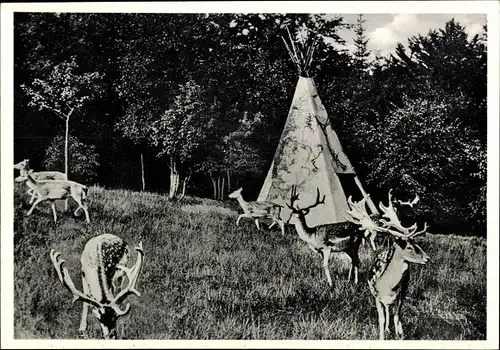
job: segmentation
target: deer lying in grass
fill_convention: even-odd
[[[383,225],[376,230],[385,232],[393,238],[392,246],[379,254],[376,258],[369,273],[368,286],[375,299],[379,322],[379,340],[385,340],[385,332],[389,332],[390,314],[390,307],[394,307],[393,319],[396,337],[403,338],[403,332],[401,320],[401,308],[408,288],[410,276],[409,263],[426,264],[431,258],[412,240],[417,236],[425,233],[428,227],[425,223],[423,230],[417,231],[417,223],[408,228],[403,227],[392,205],[391,198],[391,192],[389,192],[389,204],[386,208],[381,202],[379,206],[383,213],[383,218],[378,221]],[[360,225],[363,229],[368,227],[373,228],[378,226],[368,214],[365,207],[358,206],[352,213],[352,222]]]
[[[260,230],[259,219],[263,219],[268,218],[273,220],[272,224],[267,228],[272,228],[276,223],[280,226],[283,237],[285,234],[284,221],[280,217],[282,206],[278,204],[270,202],[258,201],[247,202],[243,198],[241,194],[243,188],[240,188],[230,194],[229,193],[229,198],[237,199],[239,204],[243,210],[244,213],[237,218],[236,225],[240,225],[239,224],[240,219],[244,217],[254,219],[256,225],[258,230]]]
[[[298,208],[293,204],[300,198],[296,191],[296,186],[292,186],[290,202],[287,206],[292,212],[287,222],[294,225],[299,236],[313,251],[321,254],[323,258],[323,266],[328,285],[333,286],[329,268],[329,261],[331,252],[344,252],[350,257],[351,261],[348,277],[348,281],[352,279],[356,285],[358,281],[358,270],[360,262],[359,257],[359,246],[363,239],[370,237],[374,230],[367,230],[363,235],[356,224],[349,222],[343,222],[331,224],[327,224],[314,227],[309,227],[306,221],[306,217],[310,210],[320,204],[324,204],[325,196],[321,199],[319,189],[317,189],[317,195],[315,203],[303,208]],[[374,242],[370,241],[372,249],[375,250]],[[348,202],[352,204],[351,197]]]
[[[40,172],[34,172],[31,174],[34,179],[38,181],[51,180],[67,180],[66,174],[56,171],[42,171]],[[26,171],[30,170],[29,159],[24,159],[24,160],[14,165],[14,169],[20,170],[21,171],[25,170]],[[32,188],[28,188],[27,192],[31,197],[29,204],[31,204],[35,201],[36,193]],[[66,207],[67,209],[67,204]]]
[[[55,180],[37,181],[32,176],[33,170],[21,170],[21,175],[14,180],[17,182],[26,182],[29,188],[34,190],[37,194],[37,198],[26,215],[29,216],[37,205],[41,202],[46,200],[50,201],[54,217],[54,222],[57,223],[57,217],[55,205],[55,200],[72,197],[78,205],[78,208],[74,211],[75,216],[80,209],[84,211],[87,223],[90,223],[89,213],[85,202],[88,192],[88,188],[85,186],[75,182],[67,180]]]
[[[137,282],[142,265],[144,256],[142,242],[135,248],[138,252],[136,264],[132,268],[125,267],[130,257],[129,246],[123,239],[111,234],[103,234],[92,238],[87,242],[81,255],[81,271],[83,292],[77,290],[67,269],[62,265],[66,262],[60,258],[61,253],[50,250],[50,257],[61,282],[73,295],[73,302],[78,301],[84,302],[79,330],[82,336],[86,333],[88,309],[89,305],[93,307],[93,313],[99,323],[104,339],[116,339],[116,320],[121,316],[128,315],[131,305],[127,303],[123,309],[119,305],[131,294],[142,296],[136,288]],[[124,288],[125,276],[128,278],[128,283]]]

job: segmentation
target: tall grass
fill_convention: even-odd
[[[42,203],[30,217],[25,217],[28,199],[23,191],[15,190],[15,338],[60,338],[71,339],[77,337],[81,304],[72,304],[70,294],[59,282],[48,255],[51,248],[61,251],[77,287],[81,289],[79,256],[87,239],[102,233],[112,233],[122,237],[132,246],[143,241],[145,259],[138,286],[142,297],[130,296],[131,312],[119,321],[118,336],[125,339],[378,339],[377,313],[366,283],[366,273],[374,254],[365,245],[361,251],[360,283],[356,286],[346,282],[349,261],[339,254],[333,256],[330,263],[334,287],[328,288],[321,266],[321,259],[299,240],[293,228],[288,227],[286,236],[282,237],[279,229],[257,231],[253,222],[243,220],[238,227],[234,225],[238,214],[234,204],[190,198],[180,203],[172,203],[160,195],[91,187],[89,191],[89,207],[92,223],[87,225],[81,217],[73,217],[72,212],[60,215],[57,225],[53,223],[49,206]],[[409,296],[403,307],[403,325],[407,339],[460,340],[486,339],[486,243],[483,239],[429,235],[420,240],[422,248],[431,256],[431,261],[426,267],[412,266]],[[100,338],[100,331],[93,316],[89,316],[89,337]]]

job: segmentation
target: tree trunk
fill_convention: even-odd
[[[70,116],[73,110],[71,110],[66,117],[65,124],[65,148],[64,152],[65,158],[65,176],[67,180],[68,178],[68,172],[69,168],[68,163],[68,157],[69,151],[68,153],[69,145],[69,122]],[[65,200],[64,210],[67,211],[68,209],[68,199]]]
[[[189,182],[192,172],[192,171],[190,168],[189,174],[184,178],[182,188],[182,192],[179,198],[179,200],[183,200],[186,194],[187,183]]]
[[[69,114],[66,118],[65,125],[65,147],[64,151],[65,161],[65,171],[66,179],[68,179],[68,152],[69,144],[68,146],[69,140]]]
[[[227,187],[228,193],[231,193],[231,189],[230,176],[230,171],[228,170],[226,170],[227,176]]]
[[[224,198],[224,191],[225,183],[225,179],[222,174],[221,178],[222,180],[221,189],[220,196],[220,200],[223,200]]]
[[[213,174],[211,170],[209,173],[211,181],[212,181],[213,189],[213,198],[216,199],[217,195],[217,187],[215,177],[214,179]]]
[[[141,173],[142,187],[142,191],[145,191],[145,180],[144,167],[144,163],[143,154],[141,151]]]
[[[180,175],[177,168],[177,161],[175,156],[171,156],[170,161],[170,182],[169,199],[175,199],[177,196],[179,188],[179,186],[180,180],[179,182]]]
[[[218,200],[220,199],[220,177],[218,174],[216,178],[217,186],[217,194],[215,199]]]

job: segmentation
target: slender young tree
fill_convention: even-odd
[[[70,119],[85,103],[93,98],[98,91],[95,87],[98,86],[97,82],[102,76],[96,72],[78,74],[78,66],[74,57],[68,62],[63,62],[55,66],[44,79],[36,78],[30,86],[22,85],[21,87],[31,99],[29,105],[40,110],[46,109],[52,112],[65,123],[64,162],[64,172],[67,178],[69,173],[68,162],[69,127]]]

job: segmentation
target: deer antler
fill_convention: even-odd
[[[379,207],[383,213],[383,217],[385,217],[389,220],[381,219],[379,220],[385,227],[390,228],[394,228],[404,234],[409,234],[415,231],[417,227],[416,223],[408,228],[404,227],[401,223],[394,208],[392,204],[392,190],[390,188],[388,198],[389,196],[389,200],[388,207],[384,206],[382,202],[379,203]]]
[[[317,188],[317,194],[316,198],[315,203],[307,207],[303,208],[298,208],[296,209],[306,214],[310,211],[309,210],[319,205],[320,204],[324,204],[325,202],[325,198],[326,196],[324,194],[322,199],[320,199],[321,195],[320,194],[319,188]]]
[[[298,200],[299,196],[296,191],[297,191],[297,187],[296,185],[292,185],[291,189],[290,200],[290,204],[286,203],[287,207],[293,211],[291,212],[297,212],[297,210],[294,206],[294,203]]]
[[[416,204],[417,204],[420,198],[419,199],[418,193],[413,200],[409,201],[405,201],[397,200],[398,203],[402,205],[406,205],[412,207]]]
[[[109,306],[113,308],[118,316],[122,316],[127,314],[130,309],[130,305],[131,304],[127,303],[124,310],[120,309],[118,305],[130,294],[134,294],[141,297],[141,294],[136,288],[137,281],[140,273],[143,261],[144,254],[142,245],[141,241],[135,249],[137,250],[138,254],[137,260],[135,264],[132,268],[128,268],[124,266],[118,265],[117,267],[126,273],[128,280],[128,285],[122,290],[110,301]]]
[[[427,232],[428,226],[426,222],[424,224],[424,228],[421,230],[416,232],[415,233],[416,229],[411,233],[410,232],[410,237],[412,238],[417,236],[420,235],[425,234]]]
[[[345,212],[350,215],[345,217],[347,220],[361,226],[358,230],[373,231],[386,231],[384,228],[378,227],[371,217],[368,213],[366,207],[366,202],[369,196],[368,193],[365,197],[358,202],[352,202],[352,195],[348,199],[348,204],[351,209]]]
[[[384,215],[388,220],[382,219],[378,220],[383,226],[381,227],[376,224],[368,213],[367,211],[366,204],[369,194],[366,195],[363,199],[358,202],[353,202],[351,197],[348,198],[348,202],[350,209],[345,211],[351,217],[344,217],[349,221],[361,226],[358,230],[362,230],[374,232],[384,232],[400,238],[407,239],[425,233],[428,227],[426,222],[423,229],[417,232],[417,223],[408,228],[404,227],[401,223],[392,205],[391,201],[392,197],[391,190],[389,192],[389,203],[387,207],[380,203],[379,206]]]
[[[86,302],[98,308],[104,307],[104,305],[100,303],[96,300],[90,296],[88,296],[77,290],[71,278],[67,269],[63,265],[65,262],[64,258],[59,260],[61,253],[55,252],[53,248],[50,252],[50,257],[58,275],[59,279],[63,284],[73,295],[73,302],[79,301]]]

